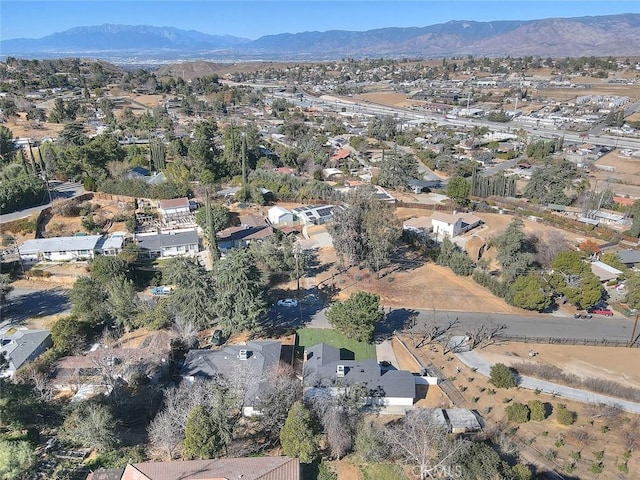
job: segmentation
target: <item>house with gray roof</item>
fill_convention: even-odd
[[[632,268],[640,266],[640,250],[621,250],[616,253],[621,262],[628,268]]]
[[[0,333],[0,351],[8,362],[8,366],[0,375],[4,377],[12,377],[19,368],[38,357],[52,345],[50,331],[45,330],[12,329],[7,333]]]
[[[249,416],[260,413],[255,408],[260,399],[260,395],[267,378],[268,373],[274,370],[280,364],[281,348],[281,343],[277,341],[250,341],[243,345],[230,345],[218,350],[192,350],[187,353],[181,372],[183,380],[193,382],[199,379],[209,379],[221,376],[230,379],[237,379],[239,375],[246,379],[247,384],[243,412],[244,416]]]
[[[305,349],[304,380],[305,394],[307,398],[327,392],[337,394],[349,387],[356,386],[364,386],[369,392],[368,403],[386,406],[398,406],[411,407],[414,403],[416,388],[415,378],[411,372],[381,366],[376,359],[358,360],[345,359],[346,355],[341,355],[341,349],[321,343]]]
[[[85,260],[93,258],[96,252],[98,243],[103,237],[100,235],[83,235],[81,236],[58,237],[34,239],[28,240],[19,246],[18,249],[21,259],[25,262],[51,261],[58,262],[76,260]]]
[[[199,239],[196,229],[181,232],[177,231],[166,233],[151,233],[137,234],[133,242],[141,249],[141,254],[150,258],[184,256],[194,256],[200,251],[199,244]]]
[[[328,222],[332,220],[334,207],[333,205],[315,205],[313,206],[303,206],[292,209],[292,213],[300,219],[304,225],[320,225]]]

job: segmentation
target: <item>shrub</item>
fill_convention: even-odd
[[[512,470],[514,475],[517,480],[531,480],[533,477],[533,473],[530,467],[527,465],[519,463],[513,466]]]
[[[506,408],[506,412],[508,420],[513,422],[520,423],[525,423],[529,420],[530,414],[530,410],[528,406],[517,402],[510,405]]]
[[[575,421],[575,412],[569,411],[564,404],[558,404],[555,409],[556,420],[562,425],[572,425]]]
[[[530,417],[532,421],[543,421],[546,417],[546,409],[544,403],[538,400],[532,400],[527,403],[530,410]]]
[[[589,469],[591,473],[598,474],[602,473],[603,469],[604,466],[602,462],[594,462]]]
[[[490,376],[490,382],[494,385],[499,388],[507,388],[505,389],[516,387],[517,383],[510,368],[505,365],[501,363],[497,363],[491,367]]]

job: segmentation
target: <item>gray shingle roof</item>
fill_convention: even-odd
[[[640,263],[640,251],[636,250],[622,250],[617,252],[617,255],[622,263],[627,264],[633,264]]]
[[[376,391],[387,397],[415,398],[415,381],[413,376],[410,372],[401,370],[382,370],[376,359],[358,360],[341,360],[340,350],[332,346],[323,343],[307,348],[304,377],[305,388],[317,386],[326,387],[341,385],[347,386],[359,384],[364,385],[372,392]],[[344,377],[337,377],[337,366],[341,364],[344,368]]]
[[[245,397],[246,406],[254,406],[259,394],[264,375],[278,366],[280,359],[281,343],[276,341],[251,341],[244,345],[237,345],[227,346],[219,350],[192,350],[187,353],[181,372],[182,377],[212,378],[218,375],[231,379],[241,375],[246,375],[248,379],[256,379],[249,383]],[[239,358],[240,350],[247,350],[247,356],[246,360]]]
[[[47,330],[18,330],[10,334],[6,333],[0,334],[0,351],[4,352],[11,363],[16,369],[23,365],[33,354],[45,344],[50,341],[50,332]]]
[[[151,251],[162,251],[163,248],[191,245],[197,245],[199,242],[199,238],[197,233],[194,229],[193,231],[152,235],[140,235],[136,236],[136,241],[138,245],[142,250]]]

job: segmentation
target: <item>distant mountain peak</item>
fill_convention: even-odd
[[[344,57],[400,57],[409,56],[426,58],[469,54],[483,56],[513,55],[578,56],[636,55],[640,50],[640,13],[605,16],[481,22],[470,20],[454,20],[444,23],[421,27],[393,27],[362,31],[333,30],[324,32],[315,31],[267,35],[253,41],[228,35],[213,35],[166,26],[105,24],[92,26],[79,26],[38,39],[17,39],[0,42],[2,55],[25,56],[37,58],[74,55],[108,59],[117,63],[119,58],[131,57],[175,61],[183,58],[196,59],[247,59],[332,60]]]

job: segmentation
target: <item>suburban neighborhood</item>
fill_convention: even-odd
[[[220,63],[197,61],[134,69],[99,60],[63,58],[37,60],[8,56],[0,64],[0,478],[5,479],[159,480],[164,479],[365,480],[446,478],[483,479],[631,479],[640,477],[640,147],[640,57],[478,57],[345,59],[337,61]]]

